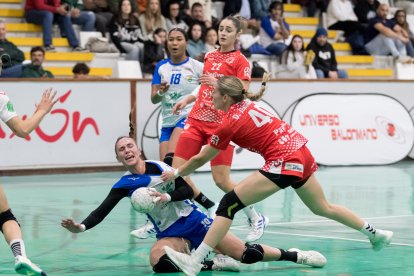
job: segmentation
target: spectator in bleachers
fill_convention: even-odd
[[[401,30],[400,34],[407,38],[408,38],[409,42],[406,45],[407,55],[411,57],[414,57],[414,35],[412,31],[411,32],[410,27],[406,19],[407,15],[405,10],[399,10],[395,12],[394,19],[393,19],[397,25],[401,26]]]
[[[205,39],[205,51],[208,52],[212,51],[219,48],[218,41],[218,35],[217,30],[212,27],[208,29],[207,28]]]
[[[167,32],[174,28],[180,28],[186,31],[187,33],[188,29],[188,25],[183,21],[182,16],[180,9],[180,0],[170,0],[168,4],[168,11],[166,19]]]
[[[358,19],[358,21],[366,27],[368,27],[369,20],[375,17],[376,17],[376,12],[380,4],[381,3],[377,0],[357,0],[354,9],[354,11]]]
[[[191,7],[191,11],[190,16],[185,18],[185,20],[188,26],[190,26],[197,22],[202,24],[204,29],[209,29],[207,28],[213,27],[217,29],[219,22],[216,18],[212,17],[210,18],[212,19],[207,19],[205,18],[203,5],[198,2],[195,2]]]
[[[364,29],[362,25],[358,21],[358,19],[353,9],[353,5],[352,0],[330,0],[327,10],[327,23],[328,29],[333,30],[339,30],[343,31],[346,38],[352,35],[353,33],[358,32],[362,34],[364,33]]]
[[[194,3],[198,3],[202,5],[203,17],[204,18],[203,21],[210,21],[212,26],[216,26],[213,22],[213,18],[211,10],[212,2],[212,0],[184,0],[188,2],[187,6],[189,7],[193,7]],[[206,30],[209,27],[211,26],[206,26]],[[190,16],[191,14],[192,10],[191,12],[190,10]],[[218,23],[217,24],[218,26]]]
[[[251,2],[254,2],[254,0],[225,0],[225,3],[223,11],[223,18],[224,18],[230,15],[238,15],[245,19],[246,26],[248,29],[252,29],[253,31],[258,32],[260,29],[259,23],[253,16],[252,18]],[[242,31],[246,33],[246,30]],[[265,17],[267,14],[266,12]]]
[[[75,79],[85,79],[89,78],[89,75],[90,69],[88,65],[84,63],[76,63],[72,69],[73,77]]]
[[[187,51],[190,57],[194,59],[202,62],[203,61],[206,50],[204,42],[205,36],[205,31],[200,23],[194,23],[189,29],[187,34],[189,39],[187,45]]]
[[[108,25],[111,20],[113,16],[109,9],[108,2],[107,0],[83,0],[83,6],[85,11],[89,11],[94,12],[95,16],[95,27],[96,31],[101,32],[104,37],[108,31]]]
[[[122,0],[107,0],[108,4],[109,10],[113,15],[115,15],[119,14],[120,10],[120,2],[122,2]],[[138,17],[138,9],[136,0],[131,0],[131,2],[132,12],[136,14]]]
[[[45,56],[45,51],[42,47],[36,46],[31,49],[30,53],[31,63],[23,66],[22,75],[23,78],[54,78],[53,74],[49,71],[44,69],[42,66]]]
[[[161,14],[160,4],[159,0],[149,0],[146,9],[145,13],[140,15],[139,18],[140,24],[142,28],[144,38],[147,40],[151,38],[153,33],[157,28],[161,28],[165,30],[167,29],[165,17]]]
[[[132,11],[132,7],[131,0],[123,0],[119,3],[120,7],[119,10],[120,10],[119,14],[113,17],[109,25],[110,36],[112,41],[121,53],[127,53],[126,60],[133,60],[142,62],[143,58],[143,50],[145,41],[140,23],[136,14]]]
[[[394,3],[395,6],[401,9],[404,9],[407,13],[408,14],[414,14],[414,0],[395,0]]]
[[[260,37],[260,43],[265,49],[271,53],[276,56],[280,56],[286,48],[285,40],[289,37],[290,33],[290,29],[288,24],[285,20],[283,16],[284,11],[283,7],[283,3],[278,1],[273,1],[269,7],[269,13],[271,14],[261,19],[261,26],[259,35]]]
[[[313,60],[315,57],[315,53],[311,51],[307,52],[304,49],[304,45],[303,38],[299,35],[294,35],[289,46],[287,48],[283,53],[281,57],[281,63],[282,67],[277,74],[277,78],[294,78],[315,79],[317,78],[315,70],[312,64]]]
[[[312,64],[316,72],[317,78],[328,78],[333,79],[344,78],[348,78],[347,72],[343,70],[338,69],[336,60],[335,51],[332,46],[327,40],[327,30],[323,28],[318,28],[314,36],[309,44],[306,49],[308,52],[312,50],[315,54],[314,60]]]
[[[86,32],[90,32],[95,31],[95,14],[91,11],[85,11],[82,4],[79,3],[78,0],[60,0],[63,5],[67,5],[69,10],[69,14],[71,18],[72,24],[78,25],[81,26],[81,30]]]
[[[7,40],[6,35],[7,35],[6,24],[5,20],[0,19],[0,64],[1,62],[0,69],[1,72],[0,77],[5,78],[17,78],[21,76],[22,70],[22,63],[25,59],[24,54],[16,45],[11,42]]]
[[[165,29],[158,28],[152,33],[153,38],[145,42],[144,51],[143,69],[144,77],[152,77],[154,71],[156,66],[157,62],[167,57],[165,47],[166,37],[167,33]]]
[[[310,17],[314,17],[318,14],[317,13],[319,9],[319,17],[321,17],[321,15],[327,11],[327,7],[329,2],[329,0],[292,0],[291,3],[298,4],[300,4],[302,7],[306,8],[307,16]]]
[[[148,0],[135,0],[137,5],[137,10],[138,14],[146,13],[145,12],[146,8],[148,4]]]
[[[48,0],[26,0],[25,9],[25,17],[27,22],[43,26],[42,27],[43,35],[43,43],[45,51],[55,51],[55,48],[52,43],[52,26],[54,22],[58,23],[61,33],[65,34],[73,51],[78,52],[86,51],[79,46],[79,42],[73,29],[72,24],[67,5],[61,5],[59,0],[53,0],[49,2]]]
[[[365,43],[366,43],[365,47],[368,53],[372,55],[387,55],[391,54],[393,57],[403,59],[407,56],[406,45],[409,41],[408,38],[404,37],[401,33],[401,27],[394,22],[393,20],[387,19],[389,12],[389,6],[386,4],[380,4],[377,10],[377,16],[369,21],[369,25],[366,32]]]

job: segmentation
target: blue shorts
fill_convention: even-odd
[[[190,241],[191,245],[191,249],[195,249],[200,245],[208,231],[213,221],[205,214],[201,211],[195,208],[187,217],[183,217],[178,220],[172,225],[164,231],[157,234],[157,239],[161,239],[167,237],[177,237],[184,238]]]
[[[161,130],[161,134],[159,140],[160,144],[162,142],[169,141],[172,133],[175,128],[184,128],[185,123],[186,119],[187,118],[184,118],[178,122],[177,123],[174,127],[163,127]]]

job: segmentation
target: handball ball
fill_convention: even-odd
[[[153,201],[154,197],[149,194],[149,189],[145,187],[146,188],[139,188],[134,191],[131,196],[131,202],[132,206],[137,212],[142,213],[147,213],[153,210],[155,204]]]

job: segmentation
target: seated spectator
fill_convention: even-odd
[[[187,33],[188,29],[188,26],[184,21],[181,14],[180,9],[180,0],[170,0],[168,4],[168,10],[166,20],[167,32],[174,28],[180,28],[186,31]]]
[[[289,46],[287,48],[283,53],[281,57],[281,62],[282,68],[277,74],[277,78],[294,78],[315,79],[317,78],[315,70],[312,64],[313,60],[315,57],[315,53],[311,51],[307,53],[304,49],[304,45],[303,38],[299,35],[294,35]]]
[[[186,17],[185,19],[187,26],[191,26],[195,23],[201,23],[203,27],[205,30],[211,27],[218,28],[219,22],[216,18],[212,17],[209,18],[205,17],[204,9],[203,5],[198,2],[193,3],[191,6],[190,16]]]
[[[289,26],[285,20],[283,16],[284,11],[282,2],[276,1],[272,2],[269,8],[270,15],[262,18],[261,23],[260,34],[259,32],[260,40],[260,44],[268,51],[274,55],[280,56],[286,48],[285,40],[289,37],[290,33]]]
[[[61,31],[61,33],[65,34],[71,47],[73,51],[77,52],[81,52],[86,50],[79,46],[79,43],[72,26],[71,18],[67,9],[67,5],[60,5],[60,0],[54,0],[50,2],[50,3],[44,0],[26,0],[25,9],[25,17],[27,22],[43,26],[42,27],[43,35],[43,43],[45,51],[55,51],[55,48],[52,43],[52,26],[54,22],[57,22]]]
[[[109,9],[108,2],[107,0],[83,0],[83,7],[85,11],[89,11],[94,12],[95,16],[95,27],[96,31],[101,32],[103,37],[105,37],[105,36],[108,31],[108,25],[113,16]]]
[[[251,5],[251,18],[253,18],[257,20],[261,20],[261,18],[268,16],[269,8],[272,1],[273,0],[249,0],[249,1]]]
[[[364,29],[362,26],[353,10],[353,4],[351,0],[330,0],[327,10],[327,21],[328,29],[333,30],[339,30],[344,31],[344,35],[346,38],[352,35],[353,33],[358,32],[363,35]]]
[[[75,79],[87,79],[89,76],[90,69],[89,66],[84,63],[76,63],[72,69],[73,77]]]
[[[83,5],[78,2],[78,0],[61,0],[61,2],[64,6],[66,4],[68,8],[66,8],[70,11],[68,13],[71,18],[72,24],[73,24],[81,26],[81,30],[86,32],[90,32],[95,31],[95,14],[92,12],[83,10]]]
[[[217,30],[212,27],[208,29],[207,28],[205,39],[205,51],[208,52],[212,51],[219,48],[218,41],[218,35]]]
[[[141,13],[145,13],[147,5],[148,5],[148,0],[135,0],[136,2],[138,15],[143,14]]]
[[[406,44],[410,41],[400,33],[401,27],[392,20],[387,19],[389,12],[389,6],[385,4],[380,4],[377,10],[377,16],[369,21],[369,25],[366,32],[365,43],[365,47],[368,53],[372,55],[388,55],[390,54],[396,58],[402,58],[407,57]]]
[[[406,19],[407,14],[405,10],[398,10],[395,14],[393,19],[397,25],[399,25],[401,28],[400,34],[405,37],[409,40],[407,44],[406,45],[407,55],[411,57],[414,57],[414,35],[412,31],[411,32],[410,27]]]
[[[327,30],[323,28],[318,28],[314,36],[309,44],[306,49],[308,52],[312,50],[315,54],[314,60],[312,64],[316,72],[317,78],[328,78],[332,79],[343,78],[348,78],[347,72],[343,70],[339,70],[337,67],[337,63],[336,59],[335,52],[332,46],[327,40]]]
[[[53,74],[49,71],[45,70],[42,66],[45,56],[45,51],[42,47],[36,46],[31,49],[30,53],[31,63],[23,66],[22,75],[23,78],[54,78]]]
[[[412,0],[395,0],[394,2],[394,6],[405,10],[407,14],[414,14],[414,1]]]
[[[187,3],[188,7],[194,7],[192,6],[196,3],[198,3],[202,5],[203,19],[200,18],[196,19],[204,22],[208,25],[212,24],[210,25],[212,26],[206,26],[206,30],[208,27],[215,26],[213,23],[213,17],[211,12],[212,0],[185,0]],[[220,1],[224,1],[226,0],[222,0]],[[191,16],[191,12],[190,10],[190,14]],[[191,25],[190,23],[189,26]]]
[[[225,0],[225,3],[223,11],[223,18],[224,18],[231,15],[234,16],[234,15],[238,15],[245,19],[246,27],[247,29],[251,29],[252,30],[256,33],[260,30],[260,26],[259,22],[252,16],[251,2],[254,0]],[[264,15],[265,16],[267,15],[267,11]]]
[[[190,57],[199,61],[203,61],[205,53],[206,53],[206,48],[204,42],[204,33],[205,33],[201,24],[199,23],[194,23],[190,28],[188,31],[188,38],[189,38],[187,46],[187,51]]]
[[[108,7],[110,12],[114,15],[115,15],[119,14],[120,10],[120,4],[121,0],[105,0],[108,1]],[[138,9],[136,0],[133,0],[131,1],[132,13],[135,13],[138,17]]]
[[[319,9],[319,17],[321,17],[321,15],[327,11],[327,7],[329,2],[329,0],[291,0],[291,2],[289,3],[299,4],[303,7],[306,8],[307,16],[309,17],[313,17],[317,16],[317,13]]]
[[[354,9],[354,11],[358,19],[358,20],[365,28],[368,27],[369,20],[375,17],[376,17],[376,12],[380,4],[381,3],[377,0],[357,0]]]
[[[142,28],[143,34],[144,39],[147,40],[151,38],[153,33],[157,28],[161,28],[165,30],[167,29],[166,22],[164,17],[161,13],[160,3],[159,0],[149,0],[148,3],[145,13],[140,15],[139,18],[140,24]]]
[[[2,71],[0,77],[5,78],[17,78],[21,76],[22,70],[22,63],[25,59],[24,54],[20,49],[18,49],[16,45],[6,39],[7,30],[6,29],[6,22],[2,19],[0,19],[0,63],[2,63],[0,70]]]
[[[143,73],[145,74],[144,77],[152,77],[154,71],[156,66],[157,62],[165,58],[166,58],[166,54],[165,47],[166,37],[167,33],[165,29],[159,28],[154,31],[152,39],[145,42],[144,48]]]
[[[120,7],[119,10],[120,10],[119,14],[113,17],[109,25],[109,28],[112,41],[121,53],[127,53],[126,60],[133,60],[142,62],[143,58],[144,38],[140,24],[136,14],[132,11],[132,7],[131,0],[123,0],[119,2]]]

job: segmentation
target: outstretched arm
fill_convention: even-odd
[[[24,138],[34,130],[40,123],[46,114],[49,113],[54,105],[59,99],[55,99],[56,91],[52,92],[51,88],[44,91],[40,102],[36,105],[36,109],[34,113],[29,119],[23,120],[18,116],[14,117],[7,122],[8,127],[19,137]]]
[[[92,228],[101,222],[110,212],[117,204],[120,200],[128,194],[128,190],[126,189],[113,188],[105,199],[98,208],[91,212],[89,216],[81,223],[77,223],[71,219],[63,219],[61,222],[61,226],[65,228],[69,231],[73,233],[77,233],[82,232],[88,229]]]
[[[220,150],[213,147],[209,145],[208,145],[204,147],[204,148],[200,153],[194,156],[189,160],[174,171],[176,172],[168,171],[164,171],[162,175],[162,179],[165,181],[172,180],[180,176],[185,176],[190,174],[203,165],[212,159],[220,153]]]

